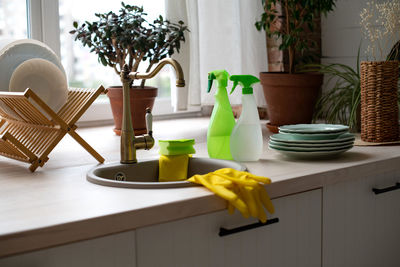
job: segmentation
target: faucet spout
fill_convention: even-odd
[[[129,67],[125,64],[122,70],[120,76],[123,87],[123,117],[122,121],[120,154],[121,158],[120,162],[123,164],[131,164],[137,162],[136,151],[138,149],[151,149],[154,145],[155,141],[152,135],[152,129],[151,125],[152,117],[149,108],[147,111],[146,122],[148,133],[137,137],[135,137],[132,122],[130,108],[130,87],[134,79],[149,79],[154,77],[162,69],[164,65],[168,64],[172,65],[176,72],[176,87],[185,87],[185,82],[183,72],[181,66],[177,61],[170,58],[167,58],[160,61],[159,63],[151,72],[147,73],[130,72]]]
[[[162,60],[161,60],[157,66],[150,72],[146,73],[132,72],[129,73],[129,77],[132,79],[148,79],[152,78],[157,75],[160,71],[165,65],[170,64],[174,69],[176,73],[176,86],[179,87],[184,87],[185,85],[184,75],[182,69],[180,65],[176,60],[170,58],[166,58]]]

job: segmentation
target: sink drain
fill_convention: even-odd
[[[118,181],[126,181],[126,175],[122,172],[118,172],[114,177],[115,180]]]

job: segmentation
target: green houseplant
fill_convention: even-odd
[[[130,71],[136,72],[142,62],[147,63],[146,72],[150,71],[154,65],[164,58],[180,51],[181,43],[185,41],[185,34],[188,30],[182,21],[174,23],[164,19],[161,15],[150,24],[146,19],[146,14],[143,7],[128,5],[122,2],[122,6],[118,13],[111,12],[94,14],[99,20],[92,22],[85,21],[81,26],[76,22],[73,23],[74,29],[70,33],[75,35],[75,40],[79,40],[83,45],[89,47],[90,51],[98,55],[98,61],[105,66],[112,67],[118,76],[124,64],[128,65]],[[146,107],[153,107],[155,97],[157,96],[157,88],[145,86],[145,80],[142,80],[140,86],[131,85],[131,106],[133,126],[137,135],[146,132],[144,117]],[[110,100],[115,123],[115,132],[120,135],[122,108],[122,86],[114,86],[107,89]]]
[[[344,64],[337,63],[329,64],[306,64],[301,71],[310,72],[319,72],[325,74],[327,77],[325,84],[326,89],[324,93],[319,96],[315,107],[314,120],[319,120],[321,119],[328,123],[336,124],[337,123],[348,125],[352,132],[360,132],[360,70],[359,66],[360,62],[360,46],[357,55],[356,69]]]
[[[360,48],[358,51],[356,69],[354,69],[350,66],[338,63],[326,64],[306,64],[300,71],[315,72],[319,72],[328,76],[326,83],[326,90],[318,99],[315,107],[314,120],[324,120],[325,122],[334,124],[337,123],[348,125],[352,132],[360,132],[361,127],[360,114],[361,89],[360,86]],[[398,42],[391,50],[387,57],[387,60],[398,57]],[[398,92],[398,105],[400,105],[400,89]]]
[[[332,11],[335,6],[335,0],[262,0],[264,11],[261,16],[261,19],[254,24],[258,30],[265,30],[268,37],[280,40],[279,51],[287,51],[288,55],[288,65],[287,72],[278,73],[276,72],[260,72],[260,79],[263,86],[264,94],[267,103],[267,107],[270,123],[268,128],[273,131],[277,130],[276,126],[287,124],[310,123],[312,119],[313,110],[322,82],[322,74],[302,73],[297,73],[296,68],[303,63],[312,61],[316,56],[312,49],[316,44],[315,40],[311,38],[312,34],[318,27],[320,16]]]
[[[336,63],[332,64],[309,64],[305,65],[302,71],[309,71],[313,72],[318,71],[328,76],[324,92],[317,101],[316,110],[314,115],[314,119],[324,120],[329,123],[339,123],[348,125],[353,132],[360,132],[361,128],[361,86],[360,63],[360,55],[361,45],[360,43],[357,56],[356,68],[341,64]],[[366,53],[366,57],[369,58],[379,55],[381,59],[385,58],[385,61],[400,61],[400,43],[397,38],[399,33],[396,26],[399,20],[398,12],[400,5],[392,2],[377,4],[367,4],[367,8],[363,9],[361,16],[361,23],[363,31],[368,39]],[[374,15],[377,11],[371,11],[370,8],[380,7],[377,9],[383,14],[377,19]],[[400,105],[400,90],[397,91],[397,105]],[[390,42],[385,42],[386,47],[378,43],[386,39],[391,39]],[[381,21],[381,28],[372,26],[376,24]],[[381,54],[383,51],[389,51],[386,56]],[[382,28],[388,29],[384,32]],[[390,49],[390,46],[393,42],[394,44]],[[384,79],[388,79],[387,75]]]

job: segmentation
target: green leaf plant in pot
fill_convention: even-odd
[[[338,63],[324,64],[307,64],[302,67],[301,71],[308,72],[319,72],[327,76],[324,87],[325,87],[325,91],[319,97],[315,107],[314,120],[322,120],[327,123],[334,124],[342,124],[350,126],[350,132],[360,132],[360,118],[360,71],[359,67],[360,63],[360,46],[358,50],[356,66],[357,66],[355,70],[350,66]]]
[[[325,91],[318,98],[314,114],[314,120],[322,120],[327,123],[336,124],[338,123],[350,126],[350,132],[360,132],[361,128],[361,109],[360,105],[361,99],[360,76],[360,45],[358,50],[356,66],[355,70],[352,67],[345,64],[336,63],[324,64],[307,64],[302,67],[300,71],[307,72],[319,72],[325,74],[327,78],[324,85]],[[400,60],[400,41],[397,41],[386,57],[386,60]],[[400,107],[400,85],[399,88],[397,102]]]
[[[268,37],[279,41],[279,50],[287,53],[288,57],[288,64],[286,72],[260,72],[260,78],[267,105],[267,110],[270,122],[266,126],[273,132],[277,132],[279,126],[288,124],[311,123],[315,104],[323,81],[323,75],[319,73],[298,73],[297,70],[300,65],[304,63],[310,63],[317,55],[312,51],[316,44],[312,36],[319,23],[320,14],[325,15],[335,7],[335,0],[262,0],[264,10],[259,21],[257,21],[255,25],[258,30],[264,29]]]
[[[121,3],[122,7],[117,14],[111,11],[103,14],[95,14],[97,20],[93,22],[86,22],[79,26],[77,22],[73,23],[74,29],[70,33],[75,35],[75,40],[79,40],[83,45],[91,48],[90,52],[95,52],[98,56],[98,60],[102,65],[112,67],[117,75],[119,75],[125,63],[131,72],[136,72],[142,62],[148,64],[146,72],[149,72],[153,66],[163,59],[180,51],[181,43],[185,41],[185,34],[188,30],[182,21],[174,23],[164,19],[161,15],[150,24],[146,19],[147,15],[142,7]],[[146,80],[142,80],[140,86],[135,86],[131,84],[130,98],[131,104],[131,115],[135,134],[142,134],[146,132],[145,115],[145,111],[148,106],[152,109],[157,92],[157,88],[144,85]],[[114,132],[120,136],[122,117],[122,85],[108,88],[108,96],[110,100],[112,110],[115,124]]]

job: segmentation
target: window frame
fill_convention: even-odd
[[[28,30],[28,38],[35,39],[45,43],[60,57],[60,40],[59,17],[59,13],[58,9],[59,5],[59,0],[26,0],[27,8]]]
[[[59,0],[26,0],[27,10],[28,38],[35,39],[45,43],[61,58],[60,43]],[[82,117],[79,121],[92,125],[97,121],[101,121],[105,122],[112,121],[112,113],[108,101],[95,101],[92,105]],[[172,97],[168,98],[156,98],[153,110],[153,114],[155,118],[159,117],[163,117],[171,115],[174,117],[182,115],[182,112],[175,113],[171,103]]]

